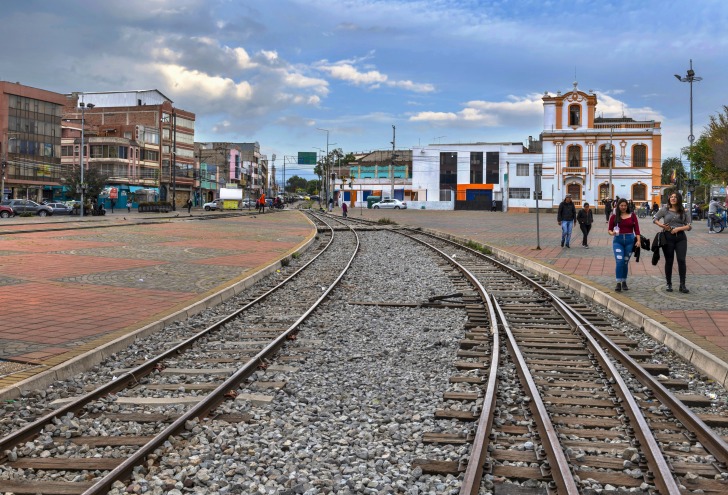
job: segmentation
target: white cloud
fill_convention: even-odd
[[[356,60],[342,60],[337,62],[331,63],[327,61],[322,61],[313,65],[316,69],[329,75],[330,77],[350,83],[357,86],[365,86],[371,89],[376,89],[384,85],[391,87],[398,88],[413,92],[422,93],[434,92],[435,88],[434,85],[427,83],[416,83],[410,80],[392,80],[385,74],[375,69],[369,70],[362,70],[353,65],[373,56],[373,53],[367,56]]]
[[[168,86],[174,88],[175,92],[192,94],[209,98],[211,94],[216,99],[240,101],[249,101],[253,95],[252,86],[246,81],[237,83],[231,79],[218,76],[212,76],[193,69],[189,69],[177,65],[163,64],[154,66],[162,75]]]

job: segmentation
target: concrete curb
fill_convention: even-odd
[[[605,307],[616,316],[639,328],[654,339],[666,346],[700,371],[723,386],[728,388],[728,363],[717,357],[683,336],[661,323],[606,293],[577,279],[530,259],[525,258],[498,247],[481,244],[491,251],[495,257],[521,267],[531,272],[543,276],[573,290],[586,299]],[[426,231],[440,235],[461,243],[476,242],[470,239],[453,236],[446,233],[424,229]]]
[[[314,229],[309,239],[291,253],[284,256],[247,277],[217,292],[191,304],[157,321],[151,323],[73,358],[4,389],[0,390],[0,400],[10,400],[20,397],[24,391],[46,388],[57,381],[64,380],[93,366],[100,363],[115,353],[125,349],[136,340],[150,335],[163,329],[168,325],[178,321],[182,321],[205,310],[216,306],[240,293],[253,285],[282,266],[281,260],[286,259],[294,253],[302,253],[309,249],[316,239],[317,231]]]

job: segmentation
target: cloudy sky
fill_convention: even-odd
[[[277,169],[285,157],[326,147],[327,129],[330,147],[352,152],[391,148],[393,125],[398,148],[440,143],[491,142],[524,142],[542,131],[542,94],[569,91],[576,80],[580,89],[597,91],[599,115],[661,120],[663,129],[663,158],[678,156],[689,135],[690,85],[676,80],[674,74],[685,75],[692,58],[695,72],[705,80],[694,84],[694,135],[699,136],[710,118],[728,104],[728,3],[723,0],[562,1],[558,0],[137,0],[7,0],[2,2],[3,47],[0,51],[0,79],[58,92],[158,89],[179,107],[197,114],[196,141],[259,141],[263,154],[277,154]],[[305,172],[287,164],[287,175]]]

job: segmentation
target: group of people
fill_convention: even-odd
[[[672,192],[668,199],[668,204],[660,208],[655,201],[652,208],[654,212],[653,223],[662,230],[656,237],[653,249],[661,249],[665,259],[666,292],[673,292],[672,278],[674,261],[677,259],[679,282],[679,293],[689,293],[686,283],[686,267],[687,239],[686,232],[692,230],[690,214],[683,206],[682,197],[679,192]],[[612,206],[607,213],[608,232],[613,238],[612,247],[615,260],[616,286],[615,290],[619,292],[629,290],[627,282],[629,261],[632,255],[642,244],[639,222],[634,207],[630,208],[630,201],[624,198],[619,198],[614,202],[605,202],[605,207]],[[569,249],[574,221],[578,222],[582,235],[582,246],[588,250],[588,236],[594,221],[589,203],[584,203],[578,213],[571,197],[568,193],[558,207],[557,218],[562,230],[561,246]],[[653,256],[653,264],[658,263]]]

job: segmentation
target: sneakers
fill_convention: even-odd
[[[670,283],[669,282],[666,286],[666,292],[673,292],[672,284]]]
[[[684,293],[686,294],[690,292],[686,287],[685,285],[681,284],[679,287],[679,292]]]
[[[713,234],[717,233],[713,230],[709,230],[709,232],[707,233],[712,234]]]
[[[622,290],[626,291],[630,289],[628,287],[626,282],[627,281],[623,282],[622,283]]]
[[[589,249],[589,246],[587,245],[582,246],[586,249]]]
[[[622,290],[622,284],[621,282],[617,282],[616,284],[615,291],[617,292],[621,292]]]

